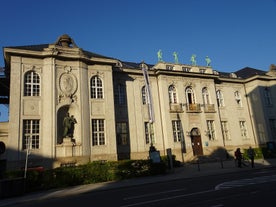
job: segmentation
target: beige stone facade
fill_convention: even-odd
[[[30,147],[29,165],[49,168],[67,165],[76,165],[95,160],[148,159],[150,144],[154,145],[161,155],[167,155],[167,150],[171,150],[178,160],[185,162],[199,156],[224,156],[220,153],[227,151],[231,156],[236,147],[246,148],[250,146],[254,147],[275,141],[276,123],[275,93],[276,77],[272,66],[268,72],[261,71],[248,77],[241,77],[236,73],[222,73],[215,71],[209,66],[197,66],[175,63],[158,62],[154,65],[148,65],[149,84],[152,98],[150,104],[145,85],[145,80],[140,64],[126,62],[85,51],[77,46],[73,40],[68,35],[61,35],[54,44],[14,47],[4,47],[4,56],[10,76],[10,84],[9,123],[0,123],[1,129],[0,140],[6,144],[6,151],[1,155],[1,159],[6,159],[8,168],[18,168],[24,166],[27,148]],[[74,116],[76,122],[70,134],[64,136],[63,120],[67,113]],[[154,115],[154,123],[150,123],[149,107],[151,102]]]

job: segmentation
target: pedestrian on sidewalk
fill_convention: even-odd
[[[254,168],[255,167],[254,162],[254,158],[256,154],[255,153],[254,149],[252,149],[251,145],[247,151],[248,156],[251,161],[251,167]]]
[[[237,148],[235,152],[235,158],[238,163],[238,167],[241,168],[242,166],[241,167],[242,163],[242,154],[240,150],[240,148]]]

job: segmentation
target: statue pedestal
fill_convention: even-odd
[[[73,149],[75,144],[73,143],[71,138],[69,137],[65,137],[64,139],[63,137],[63,141],[62,144],[56,146],[56,157],[72,157],[73,155],[73,151],[74,151]]]

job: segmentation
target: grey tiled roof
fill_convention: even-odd
[[[22,49],[26,50],[39,51],[43,51],[44,48],[48,48],[49,44],[40,44],[38,45],[31,45],[23,46],[19,46],[5,47],[8,48]]]
[[[49,47],[49,44],[41,44],[37,45],[33,45],[19,46],[5,47],[7,48],[11,48],[20,49],[36,51],[43,51],[44,49]],[[83,52],[86,56],[90,58],[93,57],[105,58],[112,59],[116,59],[114,58],[113,58],[105,56],[95,53],[83,50]]]
[[[248,67],[246,67],[244,68],[239,70],[234,73],[239,77],[243,78],[244,79],[257,75],[264,75],[268,72],[261,70]]]

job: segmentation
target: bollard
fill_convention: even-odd
[[[223,164],[223,160],[221,158],[220,160],[221,164],[221,168],[224,168]]]

